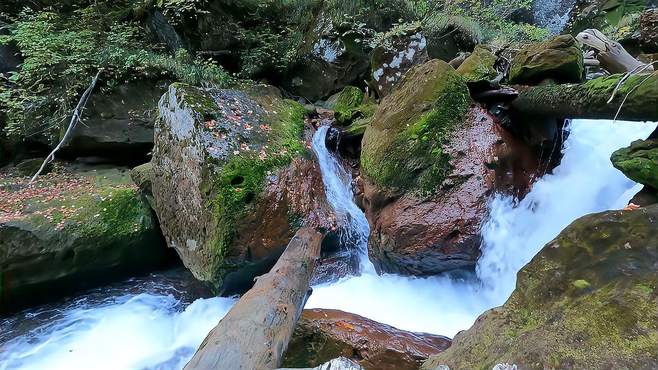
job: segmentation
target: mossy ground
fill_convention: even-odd
[[[411,69],[405,76],[394,92],[381,102],[365,135],[361,160],[362,171],[369,180],[380,186],[400,191],[412,190],[427,193],[435,192],[450,170],[449,157],[443,148],[451,134],[465,116],[469,102],[468,90],[463,79],[445,62],[434,60]]]
[[[16,176],[5,172],[0,183],[0,222],[21,221],[29,223],[37,231],[48,233],[58,231],[89,239],[118,240],[153,228],[153,221],[148,207],[142,200],[135,185],[131,183],[128,175],[115,170],[109,170],[74,172],[67,168],[57,166],[55,171],[40,178],[31,186],[27,186],[28,177]]]

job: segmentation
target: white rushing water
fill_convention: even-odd
[[[352,312],[403,329],[451,336],[471,326],[477,316],[486,310],[504,303],[514,289],[516,274],[544,245],[575,219],[589,213],[623,207],[639,189],[621,173],[612,167],[609,157],[614,150],[626,146],[634,140],[647,137],[656,126],[648,123],[574,120],[570,127],[570,133],[563,150],[564,156],[560,165],[550,174],[537,181],[528,195],[520,203],[509,197],[495,197],[490,204],[491,219],[483,227],[483,254],[477,266],[477,279],[456,280],[446,276],[419,278],[390,275],[378,276],[367,270],[360,276],[343,278],[337,283],[315,287],[306,308],[332,308]],[[320,157],[321,162],[330,160]]]
[[[118,295],[96,301],[92,297],[84,296],[71,304],[42,312],[38,310],[21,317],[21,321],[42,320],[46,322],[31,329],[15,338],[0,344],[0,369],[43,370],[110,370],[141,369],[180,370],[192,356],[207,334],[226,313],[236,300],[231,298],[200,298],[188,305],[173,295],[175,289],[167,285],[166,291]],[[147,290],[142,287],[126,286],[130,290]]]
[[[483,227],[483,254],[477,266],[477,278],[456,280],[446,276],[419,278],[375,274],[366,256],[368,225],[364,215],[353,202],[350,176],[325,147],[324,138],[327,128],[320,128],[313,139],[313,148],[319,160],[329,201],[335,207],[347,236],[363,258],[361,276],[343,278],[336,283],[315,287],[306,307],[336,308],[355,313],[404,329],[452,336],[460,330],[467,329],[482,311],[504,303],[514,288],[516,272],[569,223],[584,214],[624,206],[639,188],[612,167],[608,157],[613,151],[649,134],[655,128],[654,124],[578,120],[573,122],[561,165],[538,181],[523,201],[517,202],[510,198],[498,197],[490,202],[491,220]],[[182,299],[178,294],[186,290],[166,284],[164,289],[154,290],[130,283],[115,291],[100,288],[101,300],[86,294],[70,304],[28,311],[14,318],[0,319],[0,370],[83,370],[92,369],[111,370],[138,369],[177,370],[184,366],[208,332],[226,313],[236,299],[218,298]]]

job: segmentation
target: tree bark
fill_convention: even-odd
[[[270,272],[257,278],[256,284],[236,304],[208,335],[190,362],[185,366],[185,370],[196,370],[275,369],[280,365],[286,348],[305,303],[310,293],[309,284],[316,262],[319,257],[322,237],[320,233],[310,228],[303,228],[293,237],[284,252]]]
[[[608,119],[613,119],[637,121],[658,121],[658,71],[651,74],[638,74],[627,76],[621,74],[594,79],[582,84],[571,84],[549,85],[525,88],[512,103],[512,111],[528,117],[535,117],[539,116],[561,118]],[[624,83],[619,84],[625,78]]]

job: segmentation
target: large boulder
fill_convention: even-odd
[[[82,117],[82,124],[78,124],[63,150],[65,154],[73,156],[96,156],[108,158],[119,161],[136,162],[142,161],[153,148],[153,140],[154,124],[158,100],[166,90],[167,84],[161,81],[145,80],[136,80],[113,88],[106,92],[99,92],[92,95]]]
[[[427,49],[427,40],[419,29],[413,29],[401,34],[394,34],[384,40],[381,45],[374,49],[371,54],[370,60],[372,83],[373,89],[382,97],[388,95],[396,84],[408,70],[417,65],[424,63],[429,59]]]
[[[561,35],[542,43],[527,46],[519,51],[511,61],[509,75],[509,82],[515,84],[537,84],[547,79],[553,80],[559,82],[579,82],[583,79],[584,65],[583,54],[575,39],[569,35]]]
[[[638,140],[632,143],[629,147],[620,149],[616,151],[612,154],[611,160],[614,166],[622,172],[629,178],[639,183],[658,189],[658,139],[650,139],[646,140]]]
[[[487,199],[494,190],[509,191],[517,195],[523,195],[530,183],[538,162],[523,150],[509,149],[523,146],[497,124],[485,110],[477,107],[469,108],[468,90],[462,78],[445,62],[433,60],[408,72],[395,91],[383,100],[364,134],[361,161],[364,192],[363,204],[371,227],[369,255],[378,270],[413,275],[430,275],[453,269],[473,266],[479,254],[480,228],[487,215]]]
[[[555,239],[547,244],[539,254],[519,272],[516,290],[504,305],[484,313],[469,330],[457,334],[450,349],[426,361],[422,369],[490,369],[498,363],[515,364],[520,369],[654,369],[658,367],[658,274],[656,264],[658,260],[658,229],[656,225],[658,205],[631,211],[612,211],[586,216],[574,222]]]
[[[451,340],[442,336],[404,331],[357,315],[337,310],[321,309],[303,310],[285,355],[283,365],[287,367],[309,367],[336,357],[345,357],[353,360],[367,370],[416,370],[431,355],[440,353],[450,346]]]
[[[126,170],[99,168],[76,170],[61,168],[54,172],[40,177],[33,186],[27,187],[28,177],[20,177],[4,171],[0,185],[0,310],[4,312],[30,304],[39,303],[71,293],[77,290],[88,288],[133,274],[152,270],[166,263],[166,249],[155,218],[150,208],[131,181]]]
[[[153,175],[151,182],[156,211],[168,244],[176,250],[185,264],[199,280],[205,281],[224,293],[244,291],[253,284],[253,277],[267,271],[274,263],[298,228],[302,226],[332,227],[334,221],[325,197],[319,168],[307,149],[304,134],[304,108],[294,101],[282,99],[276,89],[265,87],[250,87],[248,92],[235,90],[205,89],[174,83],[160,101],[152,163]]]

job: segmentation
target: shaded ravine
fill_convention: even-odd
[[[514,288],[516,272],[536,254],[543,245],[574,219],[584,214],[624,206],[638,188],[612,167],[609,160],[610,152],[648,135],[656,125],[650,124],[576,120],[571,126],[571,133],[565,145],[562,164],[535,184],[529,195],[521,203],[505,197],[494,198],[490,203],[491,219],[483,229],[483,255],[473,276],[417,278],[375,274],[366,256],[368,226],[364,215],[353,202],[350,175],[323,145],[327,128],[320,128],[313,139],[314,150],[319,160],[328,198],[342,222],[341,233],[344,242],[361,256],[362,272],[360,276],[346,277],[335,283],[316,286],[306,307],[338,308],[404,329],[452,336],[458,331],[469,327],[480,313],[505,301]],[[181,369],[207,334],[236,300],[228,298],[203,298],[204,294],[191,292],[191,285],[180,285],[181,278],[169,278],[166,274],[131,280],[87,293],[68,301],[29,310],[0,320],[0,369]]]

